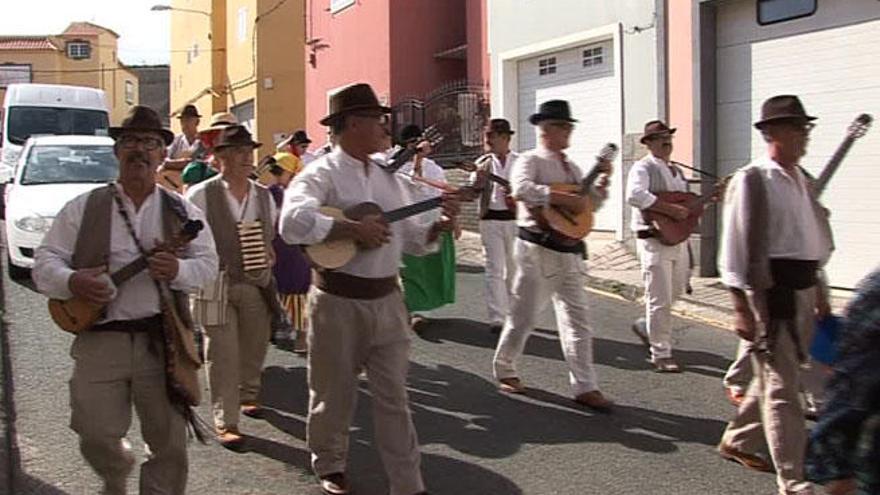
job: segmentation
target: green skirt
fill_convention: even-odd
[[[406,308],[411,312],[431,310],[455,302],[455,280],[456,274],[455,247],[451,233],[443,232],[440,238],[440,248],[438,252],[423,256],[404,255],[401,276],[403,284]]]

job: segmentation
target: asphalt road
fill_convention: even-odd
[[[536,494],[774,494],[774,476],[756,473],[720,459],[713,451],[723,427],[734,411],[722,396],[721,377],[735,349],[735,339],[724,331],[698,323],[675,319],[677,356],[686,373],[662,376],[651,371],[644,350],[627,328],[640,309],[631,303],[598,295],[592,296],[596,362],[603,391],[620,404],[612,415],[593,414],[570,401],[566,371],[550,312],[544,314],[521,362],[521,373],[530,390],[527,396],[508,396],[496,392],[490,366],[495,340],[484,324],[485,312],[481,273],[459,273],[458,304],[435,312],[429,326],[414,341],[409,385],[413,412],[423,453],[423,471],[431,494]],[[67,384],[72,364],[67,352],[72,338],[55,328],[48,317],[44,298],[28,287],[6,280],[6,301],[20,467],[15,494],[96,494],[101,485],[79,455],[76,436],[67,426],[69,418]],[[304,442],[307,397],[305,360],[299,356],[272,348],[267,359],[262,400],[270,409],[264,421],[243,418],[242,430],[249,435],[246,453],[234,453],[212,444],[191,446],[189,494],[317,494]],[[359,495],[387,494],[387,484],[374,447],[369,394],[363,382],[351,438],[350,473]],[[143,452],[136,423],[129,435],[136,452]],[[201,407],[202,418],[211,418],[207,408]],[[136,478],[131,478],[131,493],[136,493]]]

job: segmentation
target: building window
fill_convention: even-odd
[[[194,43],[193,45],[192,52],[192,58],[194,59],[198,57],[199,55],[199,47],[198,43]]]
[[[758,24],[763,25],[772,24],[809,16],[815,13],[817,8],[817,0],[757,0],[757,10]]]
[[[539,75],[543,76],[556,73],[556,56],[550,57],[539,60]]]
[[[90,56],[90,43],[83,41],[76,41],[74,42],[69,42],[67,45],[67,56],[72,59],[88,59]]]
[[[330,11],[332,15],[354,4],[356,0],[330,0]]]
[[[248,30],[248,11],[247,7],[240,7],[238,11],[237,22],[237,37],[239,42],[244,42],[247,40]]]
[[[9,84],[22,83],[32,83],[32,66],[29,64],[9,64],[5,63],[0,65],[0,88],[6,88]]]
[[[602,46],[597,46],[584,49],[582,53],[582,67],[587,68],[602,66],[604,59]]]
[[[129,80],[125,80],[125,99],[127,104],[131,105],[135,105],[135,86],[133,82]]]

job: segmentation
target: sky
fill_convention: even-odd
[[[70,22],[87,21],[109,28],[119,34],[119,60],[128,65],[157,64],[168,64],[170,57],[169,51],[170,39],[170,12],[150,12],[150,6],[158,4],[169,4],[170,0],[0,0],[0,35],[19,34],[60,34]],[[27,8],[17,8],[18,4]],[[16,8],[9,8],[16,3]]]

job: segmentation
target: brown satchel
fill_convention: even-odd
[[[198,371],[201,366],[201,362],[195,341],[194,329],[191,322],[185,322],[179,310],[178,300],[165,283],[158,283],[163,321],[163,332],[165,352],[166,373],[169,384],[170,391],[176,395],[186,404],[190,406],[198,406],[201,399],[201,390],[198,377]]]

